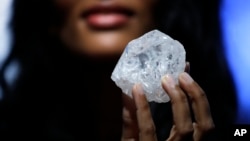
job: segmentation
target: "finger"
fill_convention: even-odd
[[[187,62],[186,61],[185,72],[190,73],[190,64],[191,63]]]
[[[123,97],[123,111],[122,116],[123,122],[122,137],[122,141],[130,141],[134,139],[138,140],[139,134],[137,123],[136,113],[136,109],[135,104],[131,97],[130,97],[127,95],[123,94],[122,99]]]
[[[209,104],[204,91],[202,89],[190,76],[190,75],[184,72],[185,73],[180,74],[179,80],[180,84],[184,91],[186,91],[191,101],[193,111],[194,111],[196,121],[199,122],[205,122],[209,120],[212,120],[210,111]]]
[[[179,135],[178,131],[175,125],[173,125],[171,130],[170,133],[169,138],[165,141],[192,141],[193,139],[192,138],[192,134],[187,135],[189,136],[184,136],[184,137]]]
[[[193,113],[194,111],[194,116],[197,124],[197,128],[195,129],[199,129],[199,132],[204,133],[209,131],[213,129],[214,128],[214,124],[212,119],[210,110],[209,103],[206,96],[205,92],[202,89],[190,76],[190,75],[184,72],[185,73],[180,74],[179,79],[180,85],[183,89],[188,95],[190,99],[192,107]]]
[[[185,94],[175,82],[171,76],[169,75],[165,75],[162,80],[162,85],[165,91],[166,91],[170,98],[172,106],[173,117],[176,131],[177,132],[179,136],[183,137],[183,138],[189,135],[193,132],[192,120],[189,107],[187,96]]]
[[[139,129],[139,137],[140,141],[155,141],[157,140],[155,131],[155,127],[151,114],[149,105],[145,96],[142,88],[141,85],[137,84],[133,87],[133,89],[132,94],[134,99],[137,110],[137,112],[136,112]]]

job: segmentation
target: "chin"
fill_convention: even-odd
[[[110,58],[114,57],[119,56],[121,55],[123,51],[126,46],[127,42],[126,43],[114,44],[116,45],[112,44],[104,44],[106,43],[100,44],[96,43],[96,44],[93,43],[91,47],[87,48],[86,47],[85,45],[83,48],[83,45],[80,49],[82,53],[83,54],[90,57],[103,57]]]
[[[141,34],[132,34],[120,32],[114,32],[104,32],[103,33],[97,32],[99,33],[90,32],[83,34],[86,36],[81,36],[82,38],[79,37],[77,40],[75,40],[69,44],[70,48],[72,48],[82,54],[89,56],[97,57],[102,56],[110,56],[110,57],[119,55],[123,52],[125,48],[128,43],[129,42],[139,36]]]
[[[112,60],[116,60],[119,58],[123,51],[126,45],[126,43],[116,44],[111,44],[96,42],[87,42],[88,44],[85,42],[80,42],[77,44],[73,44],[75,45],[70,44],[69,46],[70,50],[72,50],[73,53],[88,59],[90,59],[90,61],[99,60],[101,60],[100,59],[104,61],[112,59]],[[90,45],[92,46],[87,46]]]

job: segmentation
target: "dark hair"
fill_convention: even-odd
[[[16,108],[14,105],[22,104],[22,100],[34,100],[28,104],[33,104],[38,107],[37,111],[51,111],[50,107],[43,107],[40,105],[43,100],[51,104],[60,97],[67,97],[67,95],[60,96],[57,92],[79,93],[80,88],[84,88],[87,94],[93,90],[86,85],[93,85],[96,83],[89,76],[94,76],[98,71],[89,72],[87,67],[78,64],[83,58],[78,56],[74,57],[71,53],[60,41],[57,37],[53,35],[50,27],[55,26],[60,26],[62,19],[58,11],[54,8],[52,0],[16,0],[13,4],[14,12],[11,25],[13,33],[13,46],[9,55],[0,71],[0,83],[4,90],[4,98],[1,104],[10,103],[7,110],[14,109],[17,115],[21,114],[18,110],[29,107],[23,103],[23,107]],[[187,60],[191,65],[191,75],[200,85],[206,92],[218,130],[221,130],[233,123],[236,109],[235,95],[235,91],[233,82],[223,50],[223,45],[221,41],[220,24],[218,12],[220,3],[218,0],[203,1],[189,0],[159,0],[159,6],[155,11],[157,26],[158,29],[168,34],[175,39],[179,40],[185,47],[187,54]],[[13,60],[17,60],[20,65],[21,70],[13,87],[9,87],[4,78],[4,74],[8,66]],[[163,139],[168,135],[160,130],[166,121],[165,117],[170,115],[157,115],[157,111],[166,109],[166,105],[156,105],[152,104],[154,117],[157,129],[158,128],[158,138]],[[81,81],[83,78],[89,82],[81,82],[84,84],[71,84],[68,82],[63,83],[64,80],[69,81]],[[113,66],[113,63],[109,64],[97,64],[101,66],[94,66],[95,70],[99,70],[108,65]],[[84,105],[93,110],[97,107],[90,102]],[[85,57],[86,66],[91,66]],[[19,119],[27,121],[22,115]],[[91,110],[87,110],[90,114],[94,114]],[[89,74],[82,75],[83,72],[88,72]],[[55,96],[47,94],[54,92]],[[69,98],[70,103],[74,103],[72,99]],[[117,106],[122,101],[117,100]],[[106,75],[112,70],[107,70]],[[74,98],[78,103],[82,102]],[[98,89],[93,92],[99,93]],[[70,88],[65,90],[65,86]],[[49,96],[51,100],[46,100]],[[87,97],[95,97],[91,96],[84,95]],[[29,111],[22,110],[24,113]],[[71,92],[72,88],[76,89]],[[17,120],[14,124],[18,124]],[[35,115],[39,113],[34,112]]]

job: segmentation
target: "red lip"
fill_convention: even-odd
[[[82,15],[83,17],[86,21],[89,26],[96,29],[111,29],[120,27],[126,24],[129,20],[129,19],[134,13],[131,9],[120,6],[114,5],[97,5],[85,11]]]

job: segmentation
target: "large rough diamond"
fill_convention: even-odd
[[[129,42],[114,69],[112,73],[111,78],[116,84],[116,85],[122,89],[123,93],[128,95],[132,97],[132,88],[134,84],[138,83],[142,85],[145,94],[149,102],[153,101],[158,103],[167,102],[169,101],[169,97],[163,89],[161,83],[161,77],[166,74],[170,74],[178,84],[178,75],[185,70],[185,64],[186,53],[184,48],[182,44],[163,33],[158,30],[153,30],[140,37]]]

